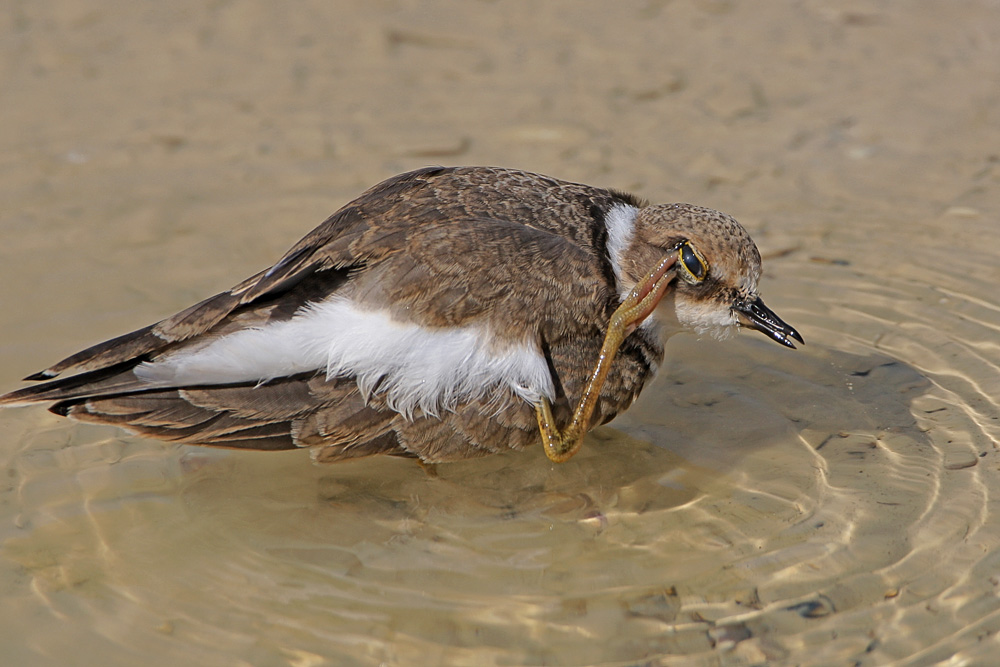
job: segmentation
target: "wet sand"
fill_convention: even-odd
[[[725,210],[747,225],[765,256],[764,298],[808,340],[796,353],[749,334],[728,342],[674,339],[658,381],[624,417],[592,435],[577,458],[555,467],[537,450],[441,467],[432,478],[408,461],[371,460],[333,467],[314,467],[306,453],[235,453],[167,445],[25,409],[0,413],[0,455],[8,472],[0,494],[0,652],[10,664],[555,664],[988,664],[1000,650],[1000,404],[1000,241],[1000,7],[986,0],[948,3],[674,2],[615,3],[299,3],[294,10],[261,2],[131,4],[18,3],[3,15],[0,146],[0,380],[8,390],[21,378],[89,344],[158,320],[257,271],[362,189],[393,174],[429,164],[496,164],[634,192],[653,201],[686,201]]]

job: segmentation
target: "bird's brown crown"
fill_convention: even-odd
[[[671,320],[673,315],[682,327],[724,338],[737,326],[738,320],[732,309],[736,303],[757,299],[757,287],[761,272],[761,259],[758,249],[744,227],[729,215],[711,209],[685,204],[663,204],[644,207],[635,218],[632,242],[623,257],[623,273],[631,280],[637,280],[669,252],[679,252],[673,292],[660,309],[660,319]]]

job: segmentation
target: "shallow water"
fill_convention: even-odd
[[[0,373],[7,384],[97,340],[147,324],[261,269],[350,196],[392,173],[429,163],[502,164],[635,191],[656,201],[687,200],[729,211],[747,224],[765,255],[764,299],[808,340],[794,353],[751,333],[726,342],[673,339],[660,377],[627,415],[591,435],[580,454],[564,465],[551,465],[538,450],[437,467],[435,476],[407,461],[376,459],[319,468],[303,453],[241,453],[172,446],[22,408],[0,414],[0,455],[7,473],[0,492],[0,649],[6,664],[291,665],[352,664],[989,664],[1000,649],[1000,338],[1000,218],[1000,6],[985,2],[896,3],[835,10],[822,3],[679,2],[618,4],[618,13],[566,3],[475,4],[457,14],[445,3],[303,4],[293,13],[250,2],[129,6],[26,3],[8,13],[0,82],[6,119],[0,128],[0,301]]]

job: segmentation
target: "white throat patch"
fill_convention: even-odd
[[[720,307],[716,304],[706,302],[702,303],[676,299],[674,303],[677,320],[684,326],[699,335],[709,335],[719,340],[725,340],[735,333],[739,329],[738,319],[731,309]]]

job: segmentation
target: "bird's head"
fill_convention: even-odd
[[[761,271],[761,258],[756,246],[745,229],[732,217],[714,210],[685,204],[648,205],[636,212],[626,243],[621,243],[616,259],[622,287],[630,289],[667,255],[675,254],[672,285],[655,309],[649,322],[660,327],[664,336],[686,329],[724,339],[740,327],[755,329],[783,345],[794,348],[793,340],[803,343],[801,335],[766,306],[757,292]]]

